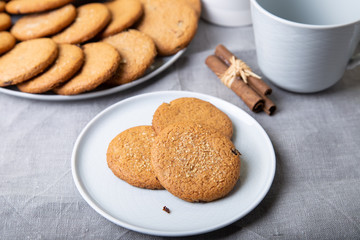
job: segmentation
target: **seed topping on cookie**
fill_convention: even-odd
[[[211,129],[206,126],[193,122],[179,122],[165,128],[155,139],[151,153],[153,169],[160,182],[164,188],[174,195],[184,200],[191,202],[207,202],[216,200],[225,196],[233,189],[240,175],[240,154],[233,154],[238,152],[230,139],[215,130]]]

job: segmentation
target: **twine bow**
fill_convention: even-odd
[[[230,66],[229,67],[220,78],[224,85],[225,85],[229,88],[231,88],[231,86],[234,80],[238,77],[240,77],[247,85],[248,81],[248,77],[252,76],[261,79],[261,77],[252,72],[251,68],[244,62],[240,59],[236,59],[235,56],[232,56],[229,61],[230,62]]]

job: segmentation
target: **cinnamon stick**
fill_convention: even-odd
[[[245,83],[242,80],[236,79],[233,80],[229,88],[235,92],[244,102],[251,110],[255,112],[259,112],[263,110],[264,104],[264,100],[252,89]],[[220,78],[221,78],[228,68],[228,66],[220,60],[217,56],[211,55],[212,56],[208,56],[205,62],[208,67]]]
[[[259,93],[264,94],[262,95],[267,95],[271,94],[272,90],[262,79],[256,77],[250,76],[248,78],[247,76],[247,81],[248,85]],[[221,44],[220,44],[216,47],[215,51],[215,55],[221,59],[227,66],[231,66],[230,60],[232,56],[234,56],[235,55],[226,48],[226,47]]]
[[[276,110],[277,108],[273,101],[266,96],[261,94],[260,95],[264,100],[264,106],[263,108],[264,112],[265,112],[269,115],[273,115],[273,114]]]

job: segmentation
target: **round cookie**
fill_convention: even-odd
[[[188,4],[184,4],[180,1],[158,0],[142,0],[144,11],[144,15],[137,26],[137,29],[149,35],[155,42],[159,55],[166,56],[174,54],[188,45],[195,35],[198,24],[198,17],[193,9]]]
[[[151,160],[155,174],[163,187],[175,196],[190,202],[207,202],[216,200],[225,196],[233,189],[240,175],[240,154],[229,138],[214,130],[193,122],[180,122],[169,126],[162,131],[155,139],[151,152]]]
[[[11,19],[11,18],[8,14],[4,13],[0,13],[0,31],[2,31],[6,30],[11,27],[12,24]]]
[[[6,9],[5,8],[6,3],[4,1],[0,1],[0,12],[2,12]]]
[[[107,162],[109,167],[116,176],[130,184],[137,187],[151,189],[163,189],[163,188],[157,179],[153,171],[151,163],[151,147],[154,141],[156,134],[151,126],[137,126],[126,130],[117,135],[109,144],[107,152]]]
[[[144,74],[147,68],[151,66],[156,56],[156,48],[154,43],[152,39],[147,35],[136,30],[128,30],[130,31],[125,31],[105,39],[103,41],[110,44],[116,48],[119,52],[122,58],[122,60],[116,73],[106,84],[113,85],[119,85],[127,83],[132,81],[138,78]]]
[[[50,39],[46,38],[39,38],[18,43],[12,50],[3,55],[0,59],[0,86],[5,86],[17,84],[21,82],[25,81],[33,77],[42,72],[49,66],[54,62],[57,57],[58,53],[58,48],[56,43]]]
[[[55,93],[63,95],[73,95],[92,90],[94,89],[107,80],[114,74],[118,67],[121,58],[117,50],[109,44],[101,42],[97,42],[93,43],[90,43],[83,45],[83,49],[85,56],[85,60],[84,64],[79,73],[63,85],[53,90]]]
[[[142,6],[139,0],[114,0],[116,1],[106,2],[105,4],[111,12],[112,18],[111,22],[109,24],[101,34],[102,38],[110,36],[120,32],[126,29],[131,26],[142,16],[143,12]]]
[[[182,1],[186,2],[185,3],[190,5],[195,11],[198,17],[200,17],[202,8],[201,4],[201,0],[180,0]]]
[[[110,13],[108,9],[104,4],[98,3],[90,3],[81,6],[77,8],[77,16],[72,24],[66,28],[61,32],[54,36],[53,35],[53,40],[58,43],[65,43],[76,44],[85,42],[90,39],[97,35],[100,31],[104,29],[109,22],[111,18]]]
[[[16,42],[16,40],[11,33],[4,31],[2,32],[0,32],[0,55],[10,50],[15,46]]]
[[[156,133],[159,134],[165,128],[169,125],[179,122],[188,121],[194,121],[208,126],[218,131],[229,138],[231,138],[233,133],[233,129],[231,120],[226,114],[210,103],[206,101],[195,98],[179,98],[174,100],[169,103],[164,103],[157,108],[153,116],[152,123]]]
[[[15,14],[21,14],[36,13],[51,10],[65,5],[73,1],[74,0],[12,0],[6,4],[6,10],[8,13]]]
[[[21,83],[17,85],[18,89],[23,92],[34,93],[41,93],[46,92],[58,86],[62,83],[68,80],[80,69],[83,64],[84,60],[84,55],[82,49],[74,45],[66,44],[60,44],[58,57],[56,61],[47,71],[36,77],[28,81]]]
[[[44,13],[29,15],[22,17],[15,23],[11,30],[11,32],[17,39],[22,41],[37,38],[48,36],[55,34],[59,32],[66,27],[72,23],[75,18],[77,14],[76,9],[73,5],[69,4],[61,8],[57,9]]]

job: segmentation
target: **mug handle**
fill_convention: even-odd
[[[357,23],[355,27],[355,31],[357,32],[357,45],[355,47],[353,55],[350,59],[347,66],[347,70],[351,70],[355,68],[360,65],[360,22],[358,23]]]
[[[360,53],[355,54],[353,57],[352,56],[348,64],[347,69],[350,70],[351,70],[355,68],[360,65]]]

